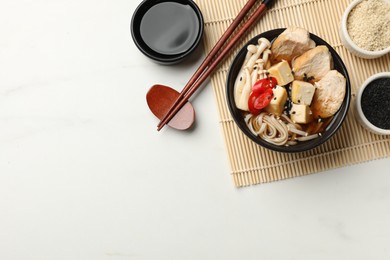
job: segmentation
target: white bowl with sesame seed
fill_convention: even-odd
[[[343,45],[353,54],[361,58],[370,59],[377,58],[390,53],[390,27],[389,12],[387,12],[390,8],[390,0],[354,0],[347,8],[342,16],[340,28],[340,35]]]
[[[354,106],[355,110],[355,117],[362,126],[374,134],[385,135],[390,135],[389,120],[390,103],[389,98],[390,94],[389,89],[390,91],[390,72],[381,72],[368,77],[358,91]],[[379,96],[383,100],[377,100]]]

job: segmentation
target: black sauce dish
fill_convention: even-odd
[[[198,46],[202,37],[204,29],[204,22],[202,14],[198,6],[191,0],[143,0],[136,9],[132,17],[130,29],[133,40],[135,44],[142,53],[153,61],[160,64],[166,65],[170,65],[178,63],[182,61],[192,53]]]
[[[259,145],[268,149],[279,152],[291,153],[308,151],[324,143],[332,137],[338,130],[342,124],[348,112],[351,98],[351,91],[350,82],[347,70],[342,60],[335,50],[325,41],[316,35],[310,33],[311,39],[318,45],[323,45],[327,46],[332,56],[334,65],[334,69],[341,73],[346,78],[346,93],[342,105],[322,134],[322,135],[314,139],[307,141],[299,142],[295,145],[285,146],[280,146],[272,144],[263,140],[259,137],[253,134],[245,123],[242,111],[236,107],[234,99],[234,83],[244,61],[247,50],[247,46],[251,44],[257,44],[258,39],[262,37],[266,38],[271,42],[280,34],[285,30],[285,27],[264,32],[256,36],[246,43],[244,47],[239,52],[233,61],[228,72],[226,92],[228,107],[235,122],[242,132],[253,141]]]

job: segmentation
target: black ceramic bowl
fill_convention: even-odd
[[[229,109],[234,120],[243,133],[256,143],[268,149],[280,152],[286,152],[290,153],[295,152],[303,152],[314,148],[322,144],[332,137],[335,134],[342,124],[347,114],[349,108],[351,91],[350,82],[347,70],[343,62],[337,53],[329,44],[319,37],[313,34],[310,34],[311,39],[315,41],[317,45],[326,45],[331,53],[333,58],[334,68],[342,74],[346,79],[346,93],[342,105],[320,137],[309,141],[299,142],[295,145],[287,146],[277,146],[263,140],[259,137],[254,135],[246,125],[242,111],[237,108],[236,107],[234,99],[234,83],[244,60],[247,50],[247,46],[251,44],[257,44],[258,39],[262,37],[266,38],[271,42],[286,29],[281,27],[280,29],[270,30],[259,35],[250,40],[239,52],[233,61],[228,74],[226,94],[227,94],[227,100]]]
[[[203,34],[204,26],[203,17],[199,8],[192,0],[143,0],[134,12],[131,22],[131,34],[134,42],[140,51],[149,58],[158,63],[168,65],[177,63],[181,61],[193,52],[199,44]]]

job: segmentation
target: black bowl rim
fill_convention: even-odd
[[[236,108],[234,100],[234,83],[239,70],[239,68],[244,59],[247,50],[246,49],[249,44],[256,44],[258,39],[262,37],[266,38],[272,42],[277,36],[283,32],[286,28],[279,28],[264,32],[254,37],[244,45],[235,57],[229,69],[226,84],[226,96],[229,110],[236,124],[244,134],[257,144],[273,151],[289,153],[304,152],[313,149],[329,140],[338,130],[344,121],[349,109],[351,97],[351,90],[350,81],[347,69],[341,58],[335,50],[326,41],[314,34],[310,33],[311,39],[315,41],[317,45],[323,45],[327,46],[333,57],[334,68],[342,74],[346,79],[346,93],[342,104],[331,123],[327,127],[323,134],[316,139],[306,142],[301,142],[296,145],[288,146],[280,146],[274,145],[263,140],[253,134],[246,125],[241,111]]]
[[[197,4],[192,0],[143,0],[134,11],[131,21],[130,26],[131,35],[134,42],[137,47],[144,55],[158,63],[165,64],[174,64],[179,62],[189,55],[197,48],[201,41],[203,35],[204,29],[204,19],[201,11]],[[195,12],[199,20],[199,29],[198,34],[196,39],[190,48],[184,52],[178,54],[168,55],[158,53],[149,48],[138,35],[139,28],[135,26],[137,23],[137,19],[141,19],[145,12],[140,12],[146,7],[144,6],[151,5],[145,10],[149,10],[153,6],[157,4],[163,2],[175,2],[184,3],[190,5]]]

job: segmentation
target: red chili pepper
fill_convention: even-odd
[[[272,89],[277,85],[277,82],[275,78],[269,77],[268,78],[262,79],[256,82],[252,88],[252,91],[248,100],[248,106],[249,110],[253,115],[257,115],[261,113],[262,109],[266,107],[271,101],[273,97],[273,93]]]
[[[252,89],[253,92],[260,91],[262,91],[262,89],[269,88],[273,88],[277,85],[277,81],[276,78],[272,77],[268,77],[266,78],[258,80],[253,86]]]

